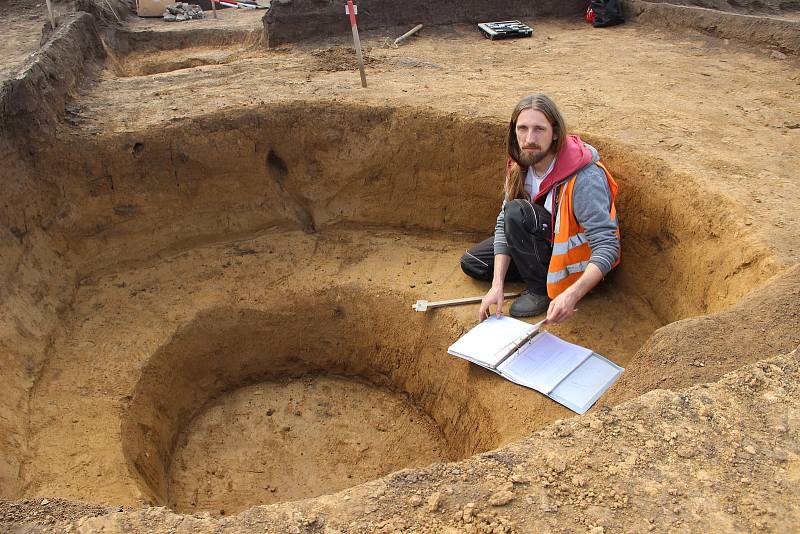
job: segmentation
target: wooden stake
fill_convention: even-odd
[[[356,51],[359,67],[362,85],[365,89],[367,86],[363,57],[356,22],[354,5],[352,0],[347,0],[348,11],[353,35],[354,44]]]
[[[121,25],[122,21],[117,14],[110,2],[110,0],[106,0],[106,2],[112,13],[115,17],[119,24],[120,23]]]
[[[55,19],[51,3],[51,0],[46,0],[46,4],[50,20],[51,26],[51,27],[54,31],[56,27],[55,20]]]
[[[399,45],[399,43],[403,41],[409,37],[413,35],[421,29],[423,28],[423,24],[419,24],[412,29],[396,39],[395,39],[394,43],[395,47]]]
[[[216,4],[215,0],[211,0],[211,2],[213,13],[213,18],[216,19],[217,19],[217,15]]]

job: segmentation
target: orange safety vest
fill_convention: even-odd
[[[554,228],[553,248],[547,275],[547,290],[549,298],[553,299],[565,290],[577,280],[585,270],[589,263],[591,252],[583,227],[576,220],[573,209],[573,190],[577,177],[577,173],[562,187],[558,199],[558,208]],[[598,162],[597,164],[604,172],[607,179],[611,195],[611,201],[609,217],[615,221],[617,217],[615,203],[618,187],[616,182],[604,165]],[[620,262],[619,257],[612,268],[617,266]],[[621,236],[617,227],[617,240]]]

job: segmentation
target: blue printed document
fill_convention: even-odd
[[[567,342],[548,332],[540,332],[541,323],[531,324],[506,316],[488,318],[466,333],[447,349],[449,353],[485,367],[518,384],[538,391],[579,414],[585,413],[618,378],[625,369],[587,348]]]

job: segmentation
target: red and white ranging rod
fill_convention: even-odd
[[[211,0],[212,4],[219,4],[228,7],[237,8],[256,9],[258,6],[237,2],[234,0],[227,1],[217,0]]]
[[[365,89],[367,86],[364,64],[360,41],[356,21],[356,9],[352,0],[347,0],[346,12],[349,16],[353,37],[355,47],[358,61],[362,85]]]

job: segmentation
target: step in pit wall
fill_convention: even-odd
[[[767,13],[772,14],[779,15],[784,11],[785,7],[792,4],[792,1],[780,0],[649,0],[645,3],[658,4],[669,4],[690,7],[696,7],[736,13],[757,14],[763,14]],[[800,7],[794,1],[795,9]],[[624,3],[631,3],[627,1]]]
[[[83,257],[82,272],[109,270],[170,250],[181,250],[203,241],[249,234],[275,225],[315,232],[334,224],[377,225],[437,232],[463,232],[480,238],[491,234],[502,197],[504,126],[497,121],[473,121],[442,113],[403,108],[377,108],[357,105],[298,103],[210,115],[201,119],[182,121],[157,130],[81,140],[55,148],[49,159],[58,161],[63,183],[72,183],[64,195],[71,209],[62,222],[71,247]],[[612,281],[630,294],[642,296],[664,322],[725,309],[778,270],[769,251],[756,242],[739,218],[740,208],[725,197],[702,190],[691,176],[675,174],[665,163],[638,154],[634,148],[588,134],[587,139],[597,146],[621,186],[618,202],[623,240],[623,260]]]
[[[691,30],[702,32],[723,39],[732,39],[753,45],[767,45],[777,48],[786,53],[795,54],[800,53],[800,21],[783,19],[760,15],[756,16],[732,12],[724,9],[728,2],[695,2],[685,2],[681,5],[672,5],[677,2],[650,2],[639,0],[624,0],[623,11],[626,19],[648,25],[661,27],[680,32]],[[774,2],[736,2],[736,5],[751,10],[768,5],[765,9],[780,14],[781,5],[776,6]]]
[[[259,48],[265,45],[265,32],[260,29],[213,28],[193,28],[189,30],[177,27],[175,31],[129,31],[122,29],[112,29],[104,33],[103,41],[111,61],[118,61],[125,56],[134,52],[138,54],[176,50],[198,47],[224,47],[235,46]]]

